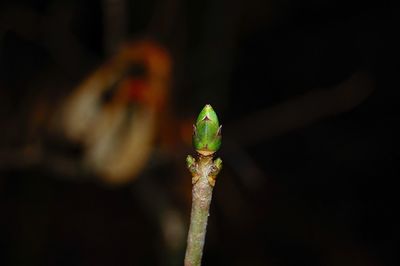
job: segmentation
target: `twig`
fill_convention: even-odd
[[[201,112],[194,127],[193,143],[199,155],[197,162],[190,154],[187,158],[187,165],[192,175],[192,181],[193,185],[192,194],[192,206],[190,227],[189,229],[185,259],[185,266],[196,266],[201,265],[202,256],[205,239],[207,223],[213,188],[215,184],[216,177],[222,167],[222,160],[219,158],[213,161],[213,155],[219,148],[221,144],[221,128],[219,125],[218,119],[214,111],[210,105],[206,105]]]

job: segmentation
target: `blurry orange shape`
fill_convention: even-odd
[[[77,88],[73,92],[66,101],[62,109],[61,120],[61,127],[66,137],[73,141],[82,143],[84,147],[84,155],[83,162],[86,167],[107,182],[115,184],[124,183],[134,179],[140,172],[147,162],[155,144],[155,139],[159,121],[166,103],[169,90],[171,74],[171,59],[168,52],[158,44],[149,40],[126,43],[115,56],[95,71]]]

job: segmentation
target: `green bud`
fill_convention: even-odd
[[[221,143],[221,127],[219,124],[218,118],[215,112],[211,106],[207,104],[200,113],[194,126],[193,144],[197,152],[202,155],[207,156],[211,155],[217,151],[220,147]]]
[[[217,158],[214,162],[214,167],[219,171],[222,167],[222,160],[219,158]]]
[[[186,159],[187,166],[190,168],[194,166],[196,162],[194,158],[192,156],[188,155]]]

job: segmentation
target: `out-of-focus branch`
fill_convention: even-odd
[[[70,181],[78,181],[78,182],[91,177],[84,172],[79,161],[66,157],[61,154],[45,150],[39,145],[34,145],[21,148],[7,149],[0,149],[0,170],[16,169],[25,170],[39,168],[52,174],[56,177],[69,180]]]
[[[228,138],[233,139],[238,143],[245,146],[251,145],[263,140],[300,128],[304,127],[325,118],[352,110],[366,99],[374,91],[374,86],[372,78],[366,73],[362,71],[357,71],[351,77],[335,87],[331,89],[317,90],[309,92],[302,96],[287,101],[239,120],[233,124],[227,126],[225,131]],[[244,128],[250,128],[253,130],[240,130]],[[229,136],[229,133],[238,135]],[[255,127],[254,125],[260,125]]]

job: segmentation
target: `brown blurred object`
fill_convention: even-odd
[[[82,83],[66,100],[60,115],[61,129],[67,138],[72,141],[83,145],[84,151],[83,161],[86,167],[107,182],[114,184],[120,184],[134,179],[143,168],[148,160],[156,138],[159,122],[165,119],[165,110],[170,83],[171,69],[171,59],[167,51],[157,43],[149,40],[142,40],[125,44],[113,58],[101,66]]]

